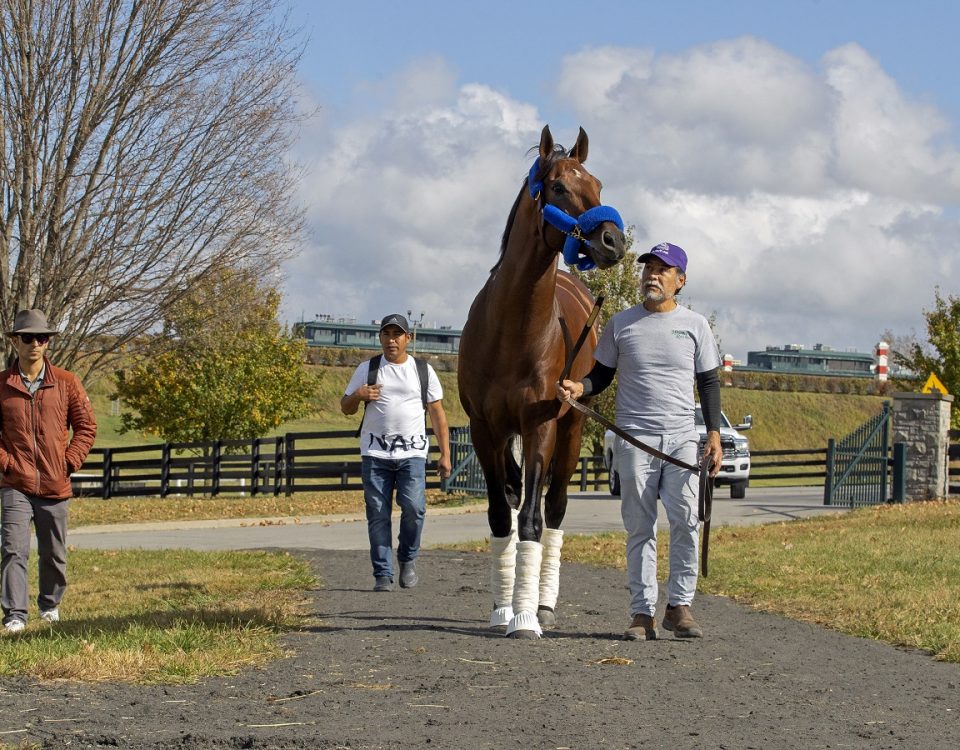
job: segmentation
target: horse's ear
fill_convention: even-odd
[[[554,148],[554,141],[548,125],[545,125],[541,133],[541,136],[539,148],[539,155],[543,163],[552,155]]]
[[[569,156],[581,163],[585,163],[588,153],[588,136],[584,129],[580,126],[578,137],[576,143],[570,152]]]

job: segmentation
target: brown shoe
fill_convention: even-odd
[[[652,616],[644,614],[634,614],[630,627],[624,632],[624,640],[655,640],[659,637],[656,628],[656,621]]]
[[[698,638],[703,636],[703,632],[693,618],[688,605],[678,605],[674,606],[668,605],[663,620],[663,627],[673,632],[675,637],[680,638]]]

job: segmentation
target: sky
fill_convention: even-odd
[[[960,295],[960,50],[960,4],[943,0],[854,0],[623,2],[403,2],[291,0],[288,21],[298,29],[304,50],[297,73],[304,120],[290,158],[302,167],[296,194],[306,216],[302,250],[284,266],[282,314],[288,322],[331,314],[367,322],[408,309],[426,325],[463,327],[470,304],[498,257],[501,234],[545,124],[558,142],[570,148],[581,125],[590,137],[587,168],[603,182],[603,202],[616,208],[633,231],[639,252],[666,240],[684,247],[689,257],[685,304],[715,319],[721,350],[745,361],[748,351],[793,344],[870,352],[885,331],[925,338],[924,312],[934,305],[934,293]]]

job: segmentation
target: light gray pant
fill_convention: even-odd
[[[53,500],[27,495],[13,488],[1,488],[0,496],[0,594],[4,623],[14,618],[26,622],[28,605],[27,564],[30,551],[30,521],[35,524],[39,561],[39,593],[37,601],[41,611],[57,608],[66,589],[66,539],[68,508],[68,500]]]
[[[697,506],[697,476],[690,471],[670,464],[630,445],[618,437],[615,443],[621,486],[621,513],[627,534],[626,553],[629,589],[631,594],[631,615],[640,614],[654,615],[658,596],[656,543],[657,533],[658,496],[664,505],[670,526],[669,568],[667,603],[671,605],[690,605],[694,597],[698,575],[698,558],[699,526]],[[671,435],[635,435],[639,440],[671,456],[695,465],[698,461],[698,436],[696,432]]]

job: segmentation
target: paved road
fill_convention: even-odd
[[[318,516],[298,519],[234,519],[223,521],[195,521],[86,527],[69,531],[69,545],[80,548],[140,548],[144,549],[183,548],[199,550],[265,548],[365,550],[368,546],[365,521],[355,516],[343,517]],[[730,500],[725,489],[720,489],[714,502],[713,527],[777,522],[844,510],[823,506],[821,488],[751,488],[745,500]],[[489,534],[484,506],[474,506],[466,510],[447,511],[436,509],[429,510],[423,541],[425,546],[482,539]],[[577,493],[571,497],[563,527],[567,533],[593,533],[622,529],[618,499],[602,493]],[[660,524],[666,525],[665,514],[661,513]]]

